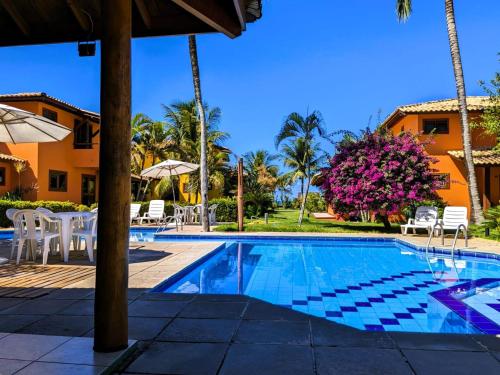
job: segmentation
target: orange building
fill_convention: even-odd
[[[8,192],[12,192],[19,187],[19,176],[23,200],[48,200],[69,201],[89,205],[97,201],[99,153],[99,113],[84,110],[41,92],[0,95],[0,103],[26,110],[53,120],[72,129],[72,133],[60,142],[44,143],[14,144],[0,143],[0,197]],[[15,164],[19,162],[24,162],[26,167],[19,175],[16,171]]]
[[[468,192],[467,179],[463,158],[462,136],[458,108],[458,103],[456,99],[446,99],[402,106],[397,108],[381,125],[389,130],[394,134],[398,134],[403,131],[410,132],[418,136],[418,139],[426,143],[425,150],[437,160],[433,165],[437,172],[444,175],[446,183],[436,193],[449,205],[466,206],[470,209],[471,205]],[[473,156],[479,191],[483,207],[485,209],[493,205],[498,205],[500,200],[500,153],[491,150],[497,143],[496,137],[487,135],[480,129],[473,129],[472,138]],[[488,97],[467,97],[469,116],[471,121],[479,121],[480,116],[484,109],[491,105]],[[430,139],[431,143],[427,143]]]

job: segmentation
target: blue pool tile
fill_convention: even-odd
[[[369,301],[373,303],[383,303],[384,301],[384,299],[383,298],[379,298],[373,297],[375,298],[368,298]]]
[[[325,315],[328,317],[343,317],[343,315],[341,311],[325,311]]]
[[[336,297],[336,293],[330,292],[321,292],[321,295],[324,297]]]
[[[399,325],[399,321],[397,319],[381,318],[380,321],[383,325]]]
[[[349,290],[347,289],[335,289],[335,293],[340,294],[348,294],[349,292]]]
[[[306,305],[308,304],[307,301],[303,300],[293,300],[292,303],[292,305]]]
[[[372,306],[370,302],[355,302],[355,306],[360,307],[370,307]]]
[[[426,303],[419,303],[419,305],[423,308],[427,308],[428,306],[428,304]]]
[[[398,319],[413,319],[412,315],[409,313],[394,313],[394,316]]]
[[[340,306],[341,311],[344,312],[356,312],[358,311],[356,307],[352,306]]]
[[[321,301],[323,300],[322,297],[316,296],[307,296],[307,300],[310,301]]]
[[[385,294],[381,294],[381,297],[385,299],[392,299],[397,298],[395,294],[389,293],[383,293]]]
[[[407,310],[411,313],[425,313],[425,310],[422,308],[407,308]]]
[[[398,294],[401,295],[407,295],[408,293],[407,291],[403,290],[392,290],[392,293],[398,295]]]
[[[365,329],[369,331],[385,331],[383,325],[371,324],[365,324]]]

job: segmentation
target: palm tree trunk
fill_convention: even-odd
[[[458,101],[461,123],[465,165],[467,173],[469,193],[471,202],[472,212],[471,217],[475,223],[481,223],[484,219],[480,201],[475,170],[473,162],[470,130],[468,122],[468,116],[466,100],[466,93],[463,73],[458,39],[455,20],[454,9],[454,4],[453,0],[445,0],[445,8],[448,33],[451,54],[455,78]]]
[[[309,177],[308,176],[307,181],[304,194],[303,193],[302,199],[299,216],[298,222],[299,226],[301,226],[304,214],[306,202],[310,185],[311,178]]]
[[[206,232],[210,231],[208,203],[208,177],[207,154],[207,132],[205,120],[205,115],[202,98],[200,79],[196,41],[195,35],[189,35],[189,48],[195,97],[200,123],[200,139],[201,143],[200,158],[200,175],[201,193],[202,215],[201,214],[202,230]]]

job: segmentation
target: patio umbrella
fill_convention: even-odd
[[[63,139],[71,133],[70,129],[64,126],[46,118],[27,111],[6,105],[0,103],[0,142],[17,144],[18,143],[41,143],[59,141]],[[4,258],[0,258],[0,264],[8,263],[8,259]],[[29,246],[34,246],[31,242]]]
[[[41,143],[59,141],[63,139],[71,133],[70,129],[56,122],[35,114],[31,112],[6,105],[0,103],[0,142],[9,143]]]
[[[141,172],[141,176],[156,179],[160,179],[163,177],[171,177],[175,175],[180,175],[190,173],[198,169],[200,165],[191,163],[168,159],[160,163],[146,169]],[[173,182],[172,184],[173,201],[175,205],[175,194]]]

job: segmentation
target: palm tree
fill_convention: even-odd
[[[448,34],[449,43],[454,73],[456,86],[459,109],[461,123],[462,135],[465,163],[468,179],[468,186],[472,209],[472,218],[477,223],[484,221],[484,217],[480,202],[476,175],[473,160],[470,127],[469,127],[465,85],[456,26],[454,10],[454,0],[445,0],[445,11]],[[412,11],[412,0],[396,0],[396,9],[397,15],[400,20],[405,21],[410,15]]]
[[[199,69],[197,52],[196,37],[195,35],[189,35],[189,49],[195,97],[200,123],[200,143],[201,147],[200,152],[200,183],[201,195],[202,213],[201,218],[203,231],[207,232],[211,229],[209,227],[208,192],[208,176],[207,153],[207,130],[205,122],[205,114],[203,104],[201,89]]]
[[[145,167],[149,159],[153,165],[166,157],[167,149],[169,144],[168,135],[166,128],[165,123],[153,120],[143,114],[138,114],[133,117],[131,125],[132,127],[132,147],[131,168],[133,173],[140,174]],[[136,199],[140,199],[142,184],[142,178],[141,178]]]
[[[201,140],[200,123],[197,106],[194,100],[188,101],[176,102],[168,106],[163,104],[165,113],[166,127],[169,143],[167,150],[177,158],[189,162],[200,164],[201,156]],[[204,111],[207,115],[205,124],[206,130],[207,148],[206,154],[207,166],[211,173],[208,177],[209,184],[215,189],[223,187],[224,183],[224,176],[228,174],[228,166],[230,150],[226,149],[223,145],[224,141],[229,137],[228,134],[217,129],[221,114],[221,110],[218,107],[210,108],[204,103]],[[189,194],[194,193],[196,198],[201,190],[201,182],[200,175],[191,174],[189,177],[188,188]]]
[[[244,163],[244,168],[248,179],[253,179],[257,183],[261,185],[270,192],[274,192],[276,186],[279,170],[278,166],[272,163],[279,157],[271,154],[266,150],[261,149],[254,152],[249,152],[243,155]]]
[[[329,137],[323,125],[322,117],[320,111],[315,111],[305,117],[295,112],[290,114],[285,120],[278,134],[275,139],[276,148],[285,141],[289,141],[283,148],[282,153],[299,151],[303,157],[296,159],[297,164],[295,169],[297,178],[301,179],[302,200],[298,222],[301,226],[303,217],[311,180],[323,159],[325,155],[320,155],[321,151],[320,146],[317,142],[318,137],[328,139]]]

